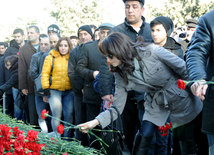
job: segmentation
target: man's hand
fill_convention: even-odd
[[[95,127],[98,125],[99,125],[99,121],[96,119],[93,120],[82,124],[77,125],[80,127],[81,127],[80,130],[85,133],[87,133],[87,130]]]
[[[205,98],[206,91],[208,87],[208,85],[207,85],[205,80],[201,80],[197,82],[193,82],[195,83],[191,86],[191,90],[194,95],[197,96],[203,101]]]
[[[106,95],[102,97],[102,99],[112,103],[113,101],[113,95],[111,94],[107,95]]]
[[[48,103],[48,97],[47,96],[43,96],[43,102]]]
[[[26,89],[22,89],[22,93],[25,95],[28,95],[28,90]]]

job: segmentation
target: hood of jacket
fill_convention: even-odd
[[[167,41],[165,45],[163,47],[166,49],[177,50],[181,48],[181,46],[178,42],[177,43],[175,39],[171,37],[167,37]]]

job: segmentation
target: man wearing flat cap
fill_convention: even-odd
[[[196,28],[197,24],[198,21],[195,19],[190,19],[186,20],[187,27],[186,34],[186,39],[179,42],[181,44],[182,48],[182,49],[184,52],[185,54],[188,45]]]
[[[124,22],[120,24],[113,28],[111,32],[120,32],[126,35],[134,42],[136,42],[138,36],[143,36],[146,41],[152,42],[152,39],[150,25],[146,22],[144,16],[143,18],[144,8],[144,0],[123,0],[125,8],[125,14],[126,16]],[[138,119],[138,109],[142,114],[142,109],[144,101],[144,94],[145,93],[132,91],[128,93],[128,97],[126,103],[122,116],[123,126],[125,137],[125,142],[130,151],[132,150],[134,138],[137,130],[139,130],[135,128],[140,126],[139,125],[141,120]],[[100,94],[103,100],[110,101],[108,102],[113,102],[113,100],[112,87],[108,87],[112,85],[113,75],[109,72],[108,67],[106,63],[103,63],[107,60],[103,61],[102,61],[100,69]],[[138,146],[136,144],[136,147],[134,153],[138,153],[136,151]],[[141,141],[146,141],[145,139]]]
[[[98,47],[99,42],[103,40],[108,34],[108,32],[115,26],[110,23],[104,23],[99,26],[99,32],[100,30],[99,37],[100,39],[98,40],[85,43],[81,49],[81,53],[79,61],[78,61],[76,69],[78,74],[84,79],[83,92],[83,102],[85,103],[86,107],[86,111],[85,116],[86,114],[86,120],[89,121],[95,118],[100,112],[100,111],[102,100],[99,93],[96,92],[93,87],[93,82],[99,72],[99,68],[101,63],[102,58],[104,57],[101,53]],[[100,145],[97,143],[93,143],[92,147],[99,149]],[[89,140],[90,143],[96,140],[92,137],[90,137]]]

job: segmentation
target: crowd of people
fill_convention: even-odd
[[[210,11],[199,19],[186,19],[186,32],[176,34],[173,22],[169,17],[160,16],[147,23],[143,15],[144,11],[144,0],[123,0],[125,7],[125,13],[126,17],[124,22],[116,26],[110,23],[103,23],[98,26],[92,25],[81,25],[77,32],[77,36],[63,37],[57,24],[51,24],[47,29],[47,34],[40,34],[39,27],[32,25],[27,28],[27,40],[25,40],[24,31],[18,28],[13,31],[13,39],[10,43],[0,42],[0,88],[1,106],[4,102],[5,114],[34,126],[42,132],[52,137],[61,137],[67,140],[78,139],[82,145],[100,149],[100,145],[94,138],[85,134],[90,128],[104,128],[110,124],[111,118],[109,108],[113,113],[113,120],[117,119],[116,108],[120,112],[125,136],[124,141],[130,153],[136,155],[180,155],[199,155],[214,154],[213,117],[213,86],[204,83],[213,79],[213,58],[212,53],[214,49],[214,33],[213,24],[214,11]],[[65,130],[62,136],[57,131],[57,127],[61,123],[59,119],[79,126],[81,130],[73,129]],[[171,122],[174,129],[164,136],[158,128]],[[192,80],[184,91],[177,87],[177,79]],[[41,113],[44,108],[56,119],[46,118],[45,120],[41,118]],[[99,136],[100,132],[94,132]]]

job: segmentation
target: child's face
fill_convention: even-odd
[[[8,60],[6,63],[5,61],[5,67],[9,70],[11,68],[11,64]]]

